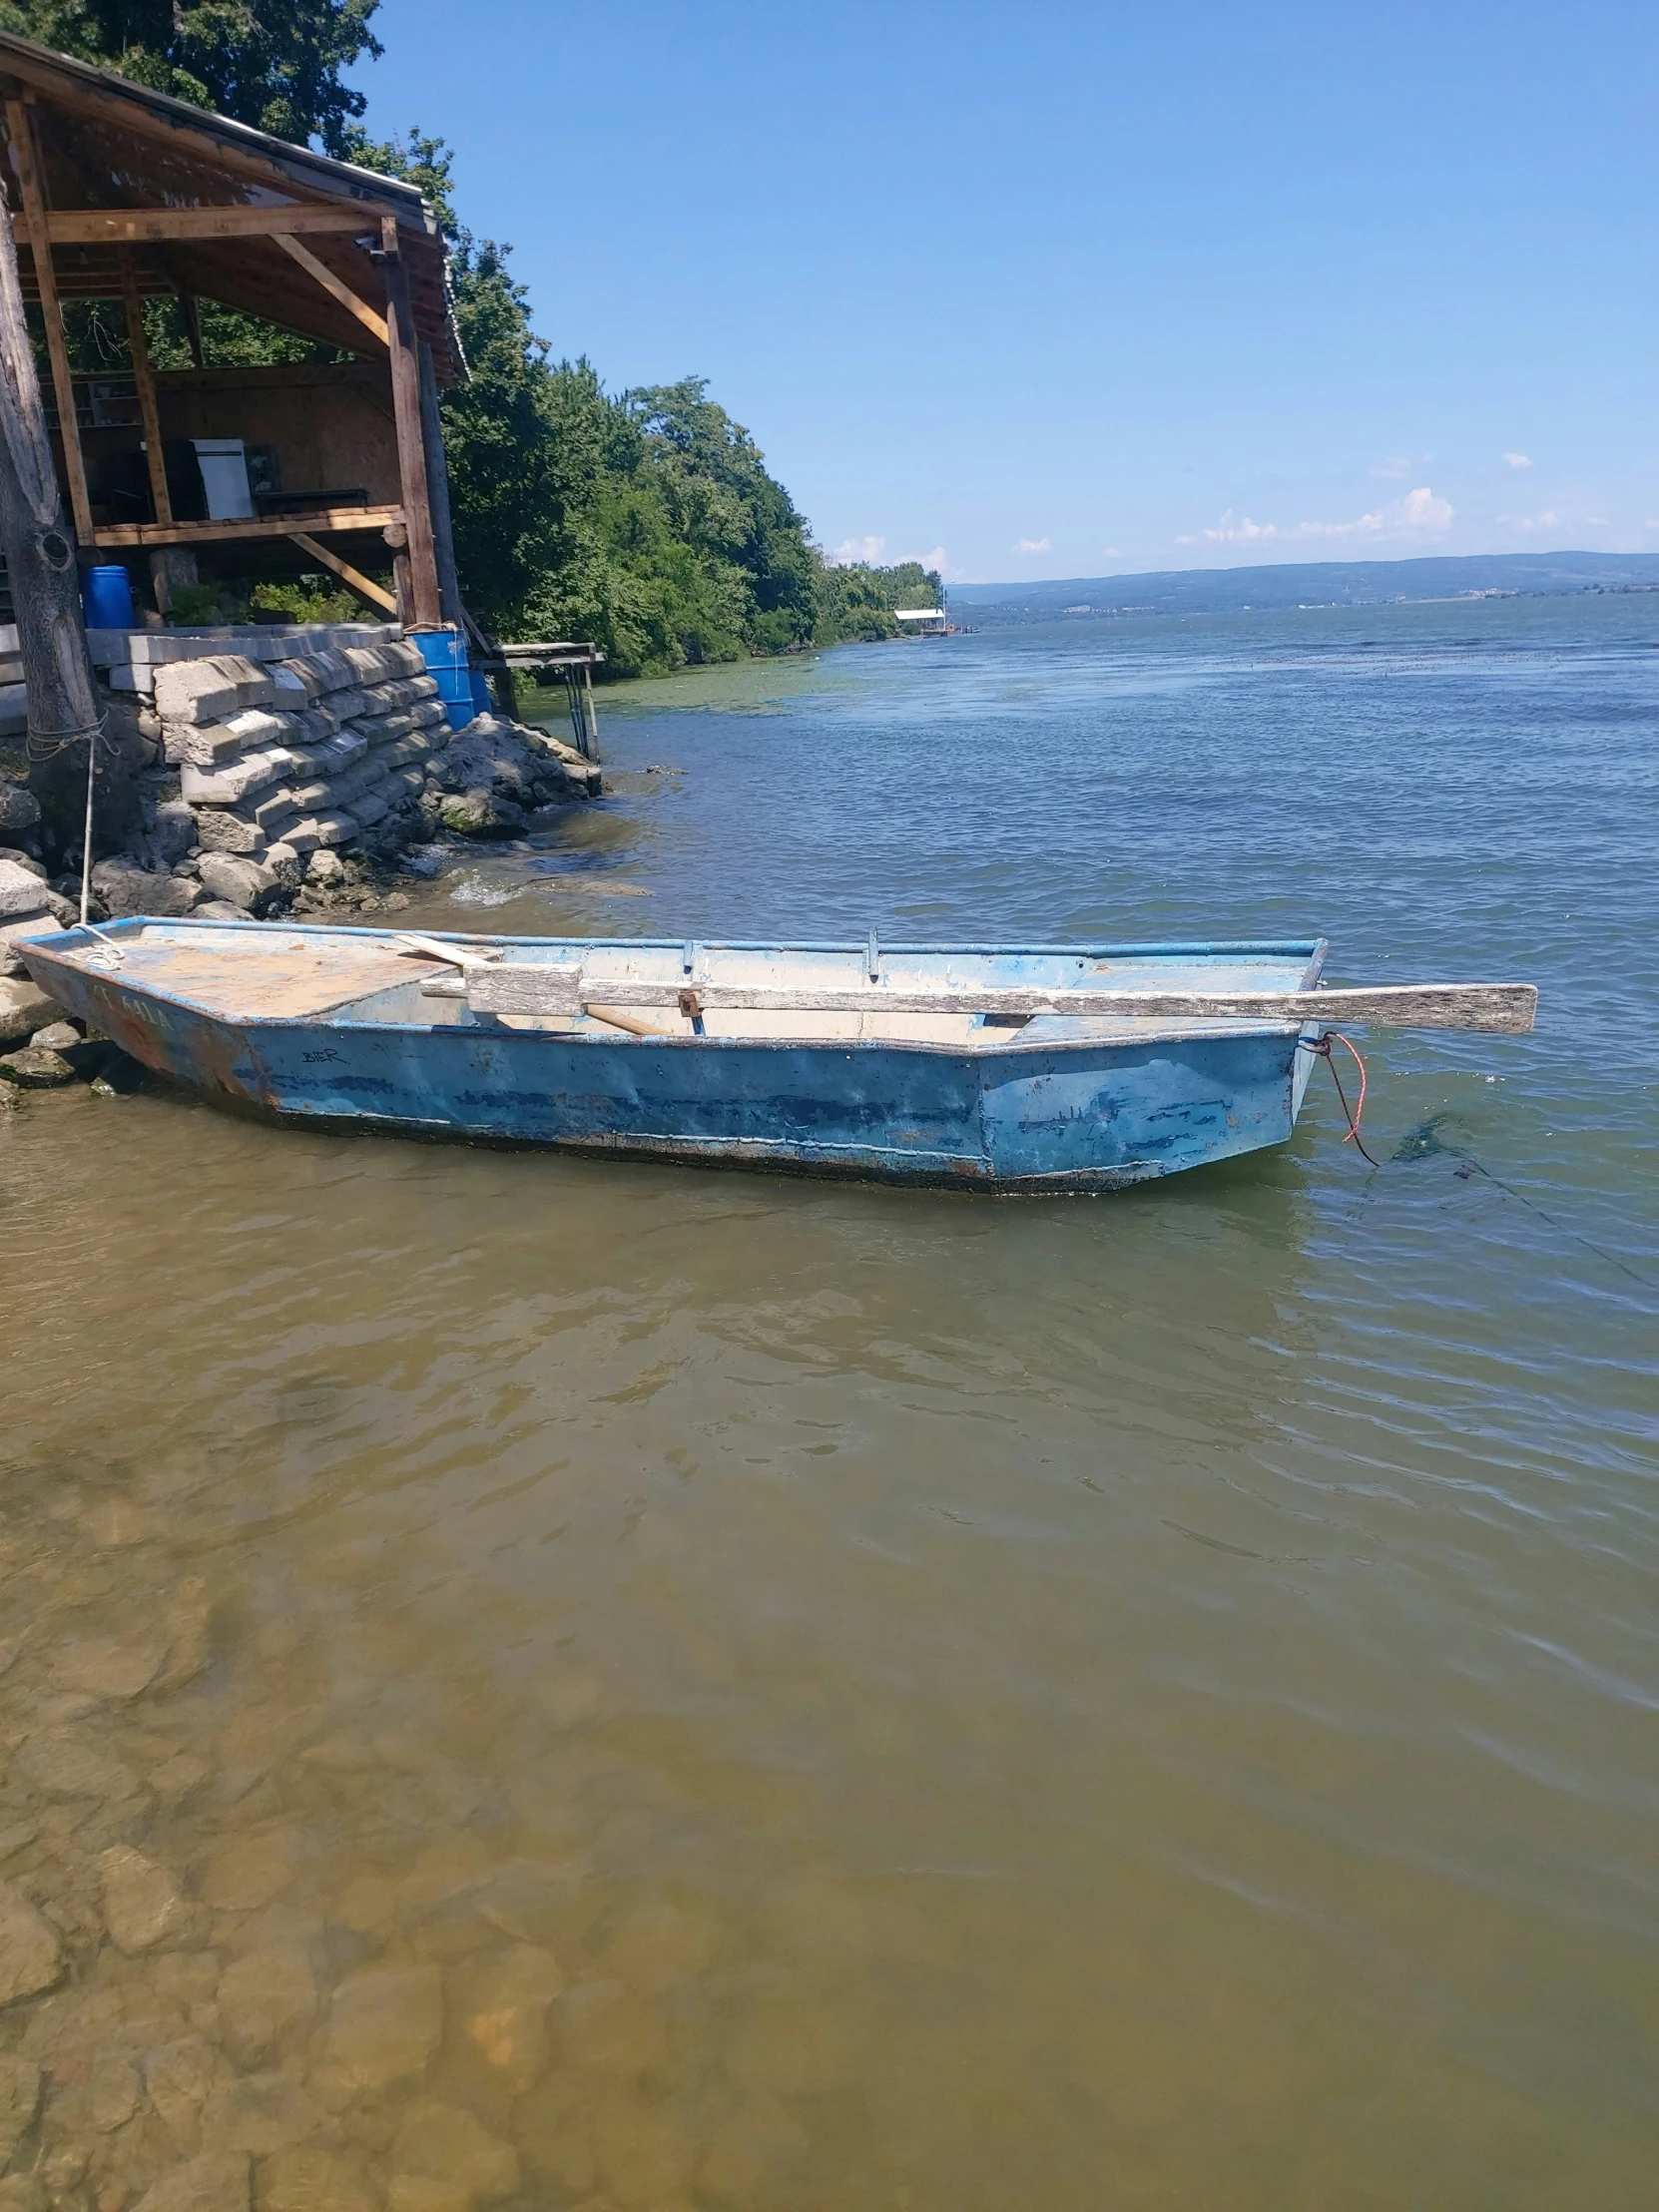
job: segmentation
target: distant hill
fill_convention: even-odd
[[[1549,594],[1659,588],[1659,554],[1547,553],[1253,566],[1024,583],[951,585],[948,598],[955,613],[979,624],[1049,621],[1071,614],[1214,614],[1250,609],[1375,605],[1505,593]]]

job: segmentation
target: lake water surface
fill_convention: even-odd
[[[118,2212],[184,2158],[249,2159],[264,2212],[937,2212],[1631,2207],[1651,2202],[1659,2128],[1659,948],[1653,928],[1659,598],[1585,597],[1009,630],[699,673],[601,695],[608,801],[415,888],[414,918],[442,927],[688,936],[1118,938],[1331,935],[1333,980],[1534,979],[1544,994],[1533,1038],[1373,1036],[1362,1160],[1321,1070],[1291,1146],[1122,1195],[1021,1202],[266,1130],[173,1093],[44,1095],[0,1123],[0,1217],[7,1267],[0,1870],[61,1941],[58,1985],[0,2009],[0,2148],[38,2062],[42,2097],[11,2133],[15,2167],[56,2160],[57,2203]],[[21,1938],[0,1903],[0,1977]]]

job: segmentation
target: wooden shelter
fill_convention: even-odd
[[[436,391],[465,373],[446,295],[444,245],[430,209],[412,186],[309,151],[11,35],[0,34],[0,115],[10,165],[5,181],[23,298],[40,302],[56,413],[46,421],[67,512],[84,561],[147,552],[164,578],[171,549],[239,546],[254,563],[289,545],[413,628],[463,622],[451,548]],[[200,301],[219,301],[357,358],[253,368],[208,366],[201,349]],[[121,302],[132,366],[92,375],[73,366],[61,312],[66,301]],[[142,302],[158,292],[179,298],[196,365],[186,370],[152,368]],[[357,566],[389,544],[394,552],[395,598]],[[204,455],[230,458],[228,478]]]

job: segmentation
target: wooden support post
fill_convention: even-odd
[[[406,271],[400,254],[395,217],[384,217],[381,228],[387,310],[386,320],[402,502],[406,527],[410,611],[405,620],[416,628],[441,627],[442,613],[434,550],[430,499],[421,421],[417,341]]]
[[[199,370],[206,368],[200,301],[195,293],[181,291],[179,298],[188,341],[195,367]]]
[[[154,375],[150,356],[142,301],[130,251],[122,251],[122,279],[128,334],[144,432],[149,475],[156,522],[170,527],[174,520],[166,474],[164,451]]]
[[[91,546],[93,525],[70,368],[30,110],[21,98],[6,99],[6,122],[10,151],[30,240],[57,404],[65,468],[76,532],[83,544]]]
[[[383,533],[384,541],[392,554],[393,582],[396,601],[397,618],[406,628],[413,621],[412,594],[407,548],[408,536],[406,525],[401,517],[387,526]]]
[[[370,604],[396,618],[399,612],[396,598],[315,539],[303,533],[292,532],[292,541],[304,552],[337,576]]]
[[[88,655],[74,544],[67,531],[26,317],[11,225],[0,220],[0,536],[9,576],[26,686],[31,783],[41,801],[49,831],[61,848],[74,843],[89,777],[85,747],[96,743],[100,717]]]
[[[147,560],[157,607],[164,616],[171,618],[175,611],[174,591],[181,588],[194,588],[200,581],[197,555],[192,547],[181,545],[165,545],[148,551]]]
[[[442,619],[447,624],[462,627],[465,621],[453,544],[447,468],[434,363],[430,346],[422,340],[418,347],[421,424],[428,483],[435,560]]]

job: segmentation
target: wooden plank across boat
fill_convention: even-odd
[[[1080,946],[795,944],[434,936],[293,924],[137,918],[30,939],[17,949],[51,997],[153,1067],[205,1091],[296,1121],[916,1182],[966,1183],[1001,1191],[1107,1190],[1285,1141],[1293,1131],[1324,1025],[1385,1022],[1517,1033],[1532,1028],[1537,992],[1526,984],[1321,987],[1327,940]]]

